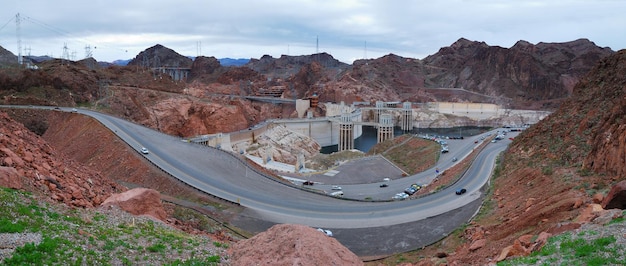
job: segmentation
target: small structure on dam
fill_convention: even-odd
[[[339,124],[339,133],[338,150],[341,151],[354,149],[354,123],[350,120],[350,116],[346,113],[341,113],[341,120]]]

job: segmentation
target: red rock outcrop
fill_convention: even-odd
[[[51,199],[76,207],[92,207],[97,206],[101,203],[111,194],[125,189],[125,188],[104,177],[99,173],[68,158],[56,152],[42,139],[27,129],[21,124],[16,122],[5,113],[0,113],[0,183],[4,186],[48,195]]]
[[[165,221],[167,216],[160,198],[160,194],[157,190],[142,188],[136,188],[117,194],[113,194],[102,203],[102,207],[113,205],[120,207],[123,210],[134,215],[148,215],[160,220]]]
[[[21,180],[17,171],[14,167],[8,167],[0,166],[0,187],[5,187],[15,189],[22,189],[23,185],[22,186]]]
[[[626,209],[626,179],[613,186],[608,194],[602,203],[602,207],[605,209]]]
[[[279,224],[272,227],[266,231],[258,234],[249,239],[241,241],[231,246],[228,251],[230,255],[229,262],[233,265],[365,265],[355,254],[339,243],[336,239],[329,237],[313,228],[304,225],[286,224]]]

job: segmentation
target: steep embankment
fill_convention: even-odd
[[[97,206],[113,193],[125,190],[123,186],[117,184],[92,168],[83,165],[57,151],[43,139],[12,119],[5,112],[0,112],[0,186],[24,190],[39,194],[47,195],[52,200],[64,203],[70,206],[81,207],[92,207]]]
[[[209,201],[207,196],[199,193],[163,172],[145,161],[140,154],[134,151],[130,147],[97,121],[87,116],[57,112],[50,112],[47,119],[49,125],[43,137],[49,142],[51,146],[71,156],[74,160],[98,170],[106,177],[131,187],[142,187],[154,189],[164,194],[196,201]]]
[[[508,255],[524,255],[527,251],[522,245],[542,233],[556,234],[577,228],[595,216],[586,214],[582,215],[588,204],[601,201],[613,184],[625,179],[626,167],[626,65],[626,49],[599,62],[575,87],[573,95],[554,113],[518,136],[503,157],[503,165],[497,169],[493,187],[481,213],[466,229],[429,248],[418,256],[430,256],[436,261],[443,256],[448,263],[455,261],[463,265],[486,264],[496,260],[506,246],[511,246]]]

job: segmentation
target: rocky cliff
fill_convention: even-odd
[[[505,155],[494,179],[493,193],[485,205],[484,213],[465,230],[463,238],[465,243],[455,248],[456,253],[446,259],[462,264],[485,264],[498,258],[502,259],[510,256],[527,254],[524,248],[521,253],[508,253],[503,255],[502,247],[511,245],[520,247],[520,233],[526,234],[525,238],[536,238],[542,234],[557,234],[578,228],[598,216],[597,206],[613,185],[623,180],[626,169],[626,128],[623,122],[626,117],[624,109],[626,96],[626,50],[622,50],[600,61],[574,88],[572,97],[563,103],[559,109],[548,117],[525,131],[516,138]]]
[[[426,83],[427,87],[449,87],[464,88],[478,93],[495,97],[504,97],[512,108],[523,109],[533,103],[534,108],[552,108],[558,106],[559,101],[565,99],[571,94],[573,87],[582,75],[586,74],[593,65],[601,59],[614,53],[611,49],[598,47],[591,41],[583,39],[562,43],[540,43],[534,45],[525,41],[519,41],[512,47],[508,49],[495,46],[490,46],[483,42],[471,41],[461,38],[450,46],[441,48],[438,52],[425,58],[422,63],[429,66],[432,71],[428,73],[429,77]]]
[[[113,193],[126,190],[126,188],[105,177],[98,172],[77,162],[54,150],[43,139],[12,119],[5,112],[0,112],[0,187],[7,187],[29,191],[49,196],[52,200],[76,207],[94,207],[100,204]]]

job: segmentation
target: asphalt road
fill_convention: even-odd
[[[89,110],[79,109],[75,112],[93,117],[113,131],[137,152],[144,146],[151,151],[145,158],[180,180],[205,192],[230,201],[239,203],[247,208],[232,224],[255,232],[266,229],[276,223],[294,223],[331,229],[335,238],[359,256],[381,256],[420,248],[439,240],[460,225],[468,221],[481,205],[483,194],[480,190],[487,182],[498,154],[505,149],[510,141],[506,140],[489,144],[480,154],[463,179],[450,187],[437,193],[413,200],[386,202],[368,202],[339,199],[305,191],[283,184],[254,171],[234,155],[209,147],[184,142],[179,139],[121,119]],[[462,158],[464,152],[469,152],[475,145],[471,138],[469,144],[462,142],[457,146],[450,141],[450,153],[443,156]],[[390,181],[389,189],[402,188],[423,178],[428,178],[434,173],[424,173],[425,177],[419,175]],[[354,186],[355,193],[374,193],[368,190],[381,191],[370,184],[366,187]],[[452,160],[442,160],[438,167],[442,170],[452,165]],[[467,194],[455,195],[454,190],[461,187],[467,188]],[[25,107],[30,108],[52,108],[48,107]],[[348,193],[352,188],[343,188]],[[72,111],[68,107],[61,111]]]

